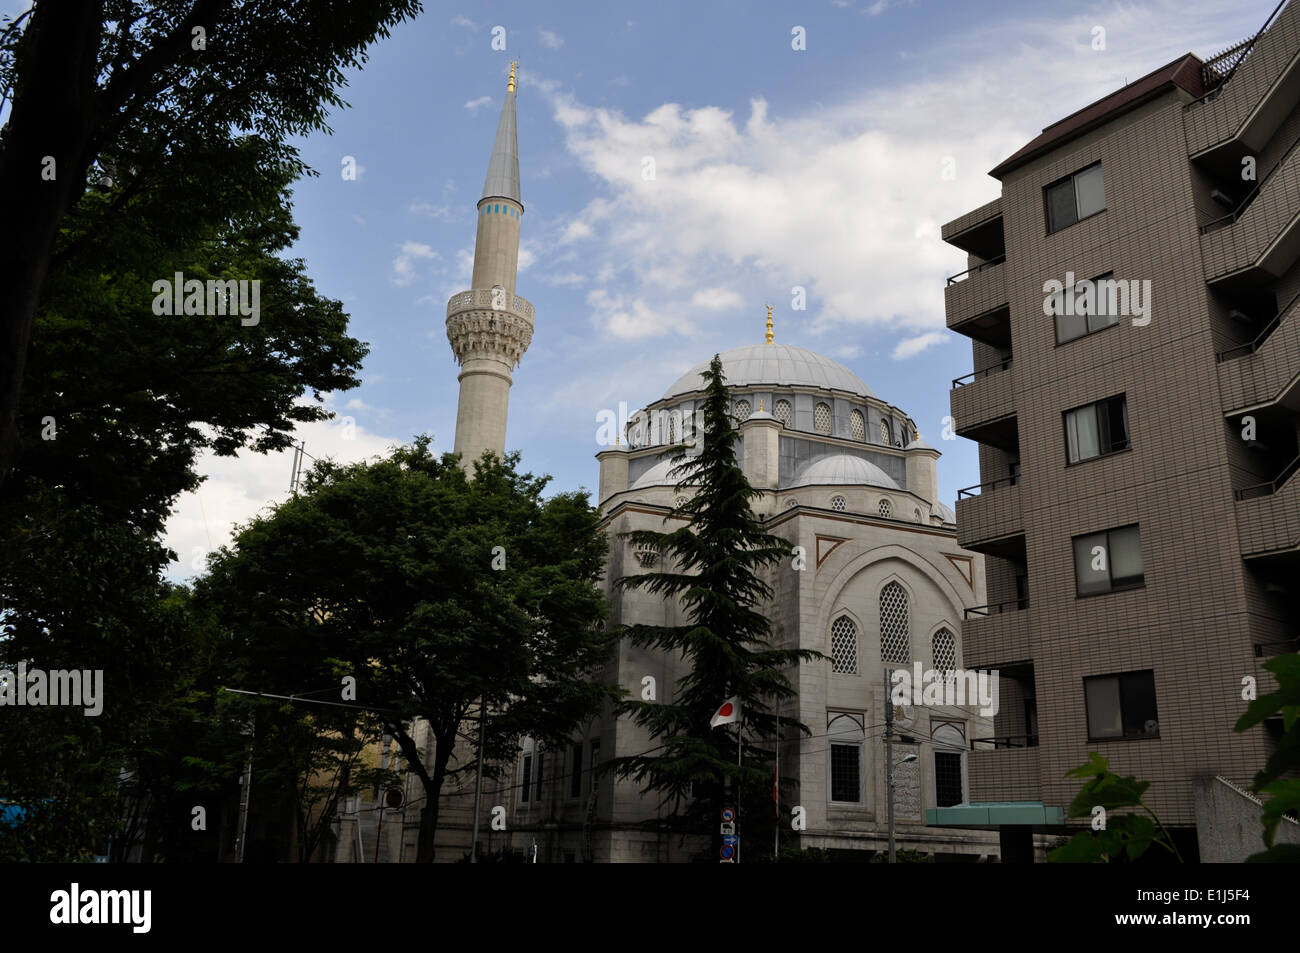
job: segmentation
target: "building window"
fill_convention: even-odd
[[[842,512],[846,510],[846,499],[842,496],[837,495],[831,498],[831,508],[836,511]]]
[[[535,800],[539,802],[542,800],[543,786],[543,782],[544,752],[539,750],[536,754],[535,787]]]
[[[530,789],[532,773],[532,754],[525,754],[523,758],[521,793],[521,801],[525,803],[529,801]]]
[[[814,428],[816,432],[823,434],[831,434],[831,410],[829,406],[823,402],[818,402],[814,409]]]
[[[1118,323],[1120,307],[1119,299],[1120,285],[1113,280],[1113,273],[1109,272],[1092,279],[1087,279],[1053,294],[1048,300],[1048,307],[1055,320],[1056,340],[1058,344],[1063,344]]]
[[[831,625],[832,673],[858,674],[858,651],[856,626],[847,616],[840,616]]]
[[[1158,737],[1158,720],[1153,669],[1119,674],[1085,678],[1084,682],[1089,740],[1140,738]]]
[[[600,740],[592,740],[590,743],[590,791],[597,791],[597,768],[599,764],[600,754]]]
[[[933,665],[935,670],[947,673],[946,680],[950,681],[954,680],[957,661],[955,637],[951,631],[945,627],[938,630],[933,637]]]
[[[1102,165],[1098,162],[1074,174],[1045,187],[1044,194],[1048,234],[1053,233],[1106,208],[1104,181]]]
[[[773,415],[785,426],[790,426],[792,417],[792,407],[788,400],[780,399],[775,402],[773,409]]]
[[[892,507],[890,501],[882,498],[879,503],[878,508],[878,512],[881,517],[889,518],[892,514]]]
[[[862,758],[865,733],[860,716],[845,714],[831,713],[828,719],[828,733],[830,764],[830,802],[857,804],[862,803]]]
[[[892,444],[890,425],[888,419],[881,419],[880,424],[880,439],[883,444],[888,445]]]
[[[918,523],[922,523],[922,517],[921,513],[919,509],[914,509],[914,522]]]
[[[675,499],[674,504],[676,508],[680,508],[684,506],[688,503],[688,498],[684,496],[680,496]]]
[[[1082,596],[1142,586],[1145,580],[1138,525],[1129,526],[1073,538],[1077,595]]]
[[[790,509],[794,508],[799,505],[797,499],[789,499],[786,503],[786,508]]]
[[[1064,417],[1068,462],[1072,464],[1085,460],[1126,449],[1129,444],[1127,411],[1125,395],[1120,395],[1065,412]]]
[[[581,796],[582,790],[583,756],[583,745],[579,742],[571,745],[571,760],[572,770],[569,795],[573,799]]]
[[[902,586],[896,582],[890,582],[881,591],[879,606],[880,613],[881,653],[882,662],[906,664],[910,663],[909,616],[907,595]]]
[[[865,442],[866,438],[865,420],[860,410],[853,410],[850,415],[850,434],[852,439]]]
[[[734,415],[738,421],[744,421],[751,415],[751,406],[748,400],[740,400],[735,404]]]
[[[942,723],[932,731],[932,744],[934,751],[936,805],[941,808],[964,803],[963,766],[962,761],[965,748],[965,734],[961,726],[951,723]]]

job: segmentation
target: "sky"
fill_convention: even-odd
[[[444,324],[447,298],[469,287],[477,211],[511,60],[521,61],[517,107],[524,214],[517,291],[536,306],[535,333],[511,389],[506,449],[521,451],[523,469],[553,475],[553,491],[598,486],[597,415],[625,403],[631,411],[659,397],[681,374],[720,351],[763,341],[766,302],[773,304],[776,340],[822,352],[854,370],[878,397],[903,409],[939,451],[939,498],[952,506],[958,489],[980,482],[975,443],[941,439],[952,380],[973,370],[969,340],[944,329],[944,278],[966,268],[965,254],[939,240],[941,225],[997,197],[1000,184],[986,172],[1057,120],[1189,51],[1207,57],[1258,31],[1276,0],[1164,0],[967,3],[962,0],[813,0],[799,2],[425,3],[425,12],[370,48],[364,69],[351,71],[331,128],[297,143],[318,175],[295,185],[294,214],[302,232],[295,249],[321,293],[344,302],[352,335],[371,345],[358,388],[325,397],[339,419],[299,427],[308,455],[361,460],[428,432],[437,451],[453,448],[458,383]],[[166,541],[180,556],[170,575],[180,581],[201,572],[203,553],[229,541],[232,528],[288,496],[292,453],[202,459],[203,486],[177,500]],[[794,288],[805,290],[806,309],[794,310]],[[356,162],[355,179],[342,174],[348,157]],[[26,4],[0,0],[5,13]]]

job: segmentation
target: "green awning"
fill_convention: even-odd
[[[990,802],[961,804],[948,807],[927,809],[925,820],[927,826],[947,827],[996,828],[1005,825],[1027,825],[1036,827],[1059,826],[1064,825],[1064,808],[1047,806],[1040,802],[1027,802]]]

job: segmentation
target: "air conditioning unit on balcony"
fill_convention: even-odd
[[[1235,207],[1236,203],[1230,196],[1218,189],[1212,189],[1210,193],[1211,198],[1218,202],[1225,207],[1231,209]]]
[[[1237,321],[1248,324],[1253,323],[1252,319],[1243,312],[1235,308],[1231,308],[1228,313],[1231,318]]]

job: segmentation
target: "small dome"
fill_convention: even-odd
[[[668,475],[678,464],[671,455],[667,455],[656,463],[640,477],[632,483],[629,489],[636,489],[654,486],[675,486],[682,480],[673,478]]]
[[[955,512],[949,507],[941,503],[937,503],[936,508],[943,519],[944,523],[955,523]]]
[[[875,396],[861,379],[846,367],[828,357],[798,346],[770,343],[765,343],[737,348],[721,353],[725,383],[729,387],[764,385],[788,386],[799,385],[846,391],[862,397]],[[710,361],[705,361],[683,375],[662,396],[666,399],[705,389],[702,373],[708,369]]]
[[[812,485],[864,485],[899,490],[897,483],[876,465],[859,457],[846,454],[836,454],[817,459],[805,465],[796,475],[791,488]]]

